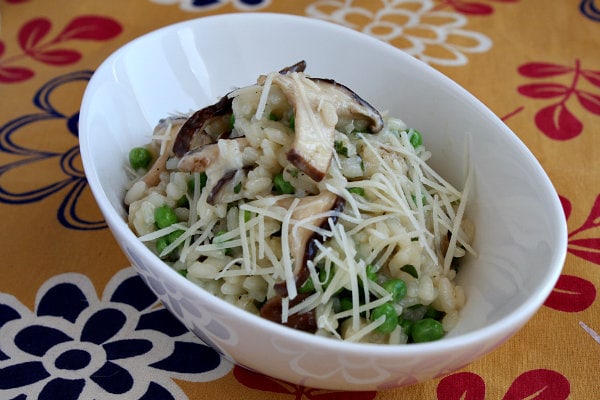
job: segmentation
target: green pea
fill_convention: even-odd
[[[434,319],[430,318],[425,318],[415,322],[412,327],[411,334],[412,338],[415,343],[419,343],[433,341],[440,339],[444,336],[444,332],[442,324],[438,321]]]
[[[328,288],[332,281],[335,274],[333,269],[329,271],[329,275],[327,275],[327,272],[324,267],[319,270],[319,280],[323,289],[325,290]]]
[[[410,336],[411,335],[412,327],[414,323],[413,321],[400,317],[399,316],[398,324],[401,328],[404,334],[408,336]]]
[[[383,288],[387,291],[392,295],[392,301],[397,302],[401,300],[406,296],[407,292],[407,287],[405,282],[401,279],[390,279],[383,284]]]
[[[295,189],[293,185],[289,182],[285,180],[282,173],[278,173],[280,174],[276,174],[273,178],[274,189],[276,193],[281,194],[293,194],[295,193]]]
[[[364,188],[360,187],[350,187],[352,188],[348,188],[348,192],[362,196],[365,196],[365,192]]]
[[[298,288],[298,292],[302,294],[311,293],[315,292],[315,289],[314,282],[310,276],[303,284],[303,285]]]
[[[215,239],[227,233],[227,231],[223,230],[219,231],[214,234],[214,237]]]
[[[365,268],[365,273],[368,281],[376,282],[379,276],[376,265],[368,264]],[[360,287],[363,287],[363,283],[362,279],[363,278],[359,279],[358,283]]]
[[[244,214],[243,219],[244,217],[244,222],[249,222],[252,218],[252,213],[248,210],[244,210]]]
[[[411,144],[415,149],[423,143],[422,136],[420,132],[412,128],[409,132],[409,140]]]
[[[192,177],[187,183],[187,185],[188,193],[193,196],[194,191],[195,187],[195,181],[196,181],[195,177]],[[202,190],[205,186],[207,182],[207,175],[205,172],[201,172],[199,175],[200,186],[200,190]]]
[[[341,298],[340,299],[340,309],[343,313],[343,311],[347,311],[353,308],[353,302],[351,297],[343,297]]]
[[[145,169],[149,166],[152,159],[152,155],[148,149],[144,147],[136,147],[131,149],[129,153],[129,161],[132,168],[136,170],[141,168]]]
[[[154,217],[156,225],[159,229],[168,227],[174,223],[179,222],[175,211],[166,205],[162,205],[164,206],[157,207],[154,212]]]
[[[235,122],[235,115],[232,113],[229,118],[229,128],[232,129],[234,128]]]
[[[157,239],[156,245],[156,249],[158,254],[162,254],[165,249],[179,237],[185,232],[182,230],[177,230],[168,234]]]
[[[168,238],[167,236],[163,236],[159,238],[158,238],[156,242],[156,250],[159,255],[161,255],[165,249],[169,244]]]
[[[366,275],[368,280],[372,281],[376,281],[378,277],[378,273],[376,268],[377,267],[371,264],[368,264],[366,267]]]
[[[170,233],[167,235],[169,242],[169,244],[172,243],[180,237],[184,232],[185,231],[180,229]]]
[[[319,282],[323,290],[327,289],[333,279],[334,274],[332,270],[327,277],[327,271],[323,268],[321,268],[318,273],[319,278]],[[311,276],[305,282],[298,290],[301,293],[311,293],[317,291]]]
[[[182,195],[176,202],[176,207],[189,207],[189,201],[186,195]]]
[[[371,313],[370,317],[373,322],[382,316],[385,316],[385,321],[375,329],[381,333],[391,333],[395,329],[398,324],[398,316],[394,307],[392,303],[388,302],[381,305],[375,308]]]

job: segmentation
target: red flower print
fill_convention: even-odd
[[[581,87],[581,78],[590,83],[594,89],[600,88],[600,71],[582,69],[579,60],[575,60],[575,66],[567,66],[550,63],[536,62],[525,64],[519,67],[518,71],[522,76],[535,79],[548,78],[555,78],[560,76],[571,75],[571,81],[567,84],[552,82],[539,82],[522,85],[518,87],[519,94],[536,99],[555,99],[556,101],[540,109],[535,116],[536,126],[549,138],[557,140],[568,140],[578,136],[583,130],[583,125],[579,118],[569,109],[568,101],[574,97],[586,111],[596,115],[600,115],[600,93],[594,93]]]
[[[546,306],[559,311],[568,312],[580,312],[590,307],[595,301],[597,292],[593,283],[580,277],[569,275],[561,275],[558,280],[556,285],[544,304]]]
[[[567,399],[570,393],[570,384],[568,380],[558,372],[546,369],[534,369],[526,372],[517,377],[508,390],[502,400],[562,400]]]
[[[376,396],[376,392],[354,392],[332,391],[308,388],[300,385],[295,385],[257,373],[250,371],[235,365],[233,372],[235,378],[246,387],[258,390],[282,394],[287,394],[298,400],[304,399],[309,400],[373,400]]]
[[[0,60],[0,79],[0,83],[17,82],[26,80],[30,78],[34,75],[34,72],[30,69],[23,67],[19,67],[3,66]],[[3,55],[5,51],[5,47],[4,43],[0,40],[0,59]]]
[[[481,1],[477,2],[478,1],[451,0],[442,0],[440,8],[444,6],[448,6],[453,8],[457,12],[468,15],[488,15],[493,14],[494,10],[493,6],[486,4]],[[520,1],[518,0],[493,0],[493,1],[506,3]]]
[[[35,18],[25,23],[20,29],[17,36],[17,41],[22,53],[9,58],[2,59],[6,47],[4,43],[0,40],[0,83],[14,83],[24,81],[34,76],[34,71],[26,67],[10,65],[21,59],[27,57],[46,64],[59,66],[72,64],[80,60],[82,56],[80,52],[71,48],[60,47],[63,43],[72,40],[86,40],[99,41],[108,40],[120,34],[122,30],[121,25],[113,19],[99,16],[79,16],[70,21],[54,38],[48,38],[52,27],[51,21],[46,18]]]
[[[568,250],[571,254],[584,259],[595,264],[600,265],[600,195],[598,195],[586,219],[581,226],[569,233]],[[560,199],[567,219],[569,218],[572,210],[572,203],[566,198],[560,195]]]
[[[593,283],[580,277],[562,274],[559,278],[556,285],[544,304],[546,306],[562,312],[580,312],[590,307],[595,301],[597,293],[597,289]],[[600,227],[600,194],[596,199],[595,203],[586,220],[581,226],[569,234],[568,251],[574,255],[600,265],[600,238],[588,237],[593,234],[593,230]],[[572,211],[572,204],[566,197],[559,196],[565,213],[565,216],[568,220]],[[578,235],[585,236],[581,238],[577,238]]]
[[[18,36],[18,41],[21,48],[25,54],[37,60],[47,64],[62,65],[70,64],[76,62],[81,58],[81,54],[75,50],[61,49],[47,49],[54,44],[60,42],[59,36],[46,45],[40,45],[40,43],[47,35],[51,28],[51,23],[48,19],[42,18],[34,19],[25,24],[20,30]]]
[[[505,400],[562,400],[567,399],[570,393],[570,383],[563,375],[555,371],[544,369],[536,369],[525,372],[516,378],[510,386],[502,399]],[[485,400],[485,383],[482,377],[476,374],[468,372],[460,372],[445,377],[439,383],[437,389],[437,400]]]
[[[444,377],[439,383],[437,387],[437,398],[440,400],[485,400],[485,382],[479,375],[469,372],[460,372]]]

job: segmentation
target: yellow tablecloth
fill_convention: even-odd
[[[0,0],[0,399],[320,399],[600,399],[600,301],[598,295],[600,277],[600,0],[203,0]],[[100,214],[88,188],[79,157],[77,123],[81,96],[92,73],[109,54],[135,37],[171,23],[214,14],[249,11],[290,13],[328,20],[379,37],[443,72],[477,96],[510,126],[539,159],[561,196],[569,229],[569,254],[557,286],[541,309],[522,331],[498,349],[462,370],[428,382],[386,391],[358,393],[332,392],[300,387],[246,371],[224,360],[178,324],[143,286],[118,248]]]

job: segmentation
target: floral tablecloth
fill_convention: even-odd
[[[600,0],[241,0],[0,0],[0,399],[322,399],[595,399],[600,398],[600,211]],[[376,392],[332,392],[293,385],[235,367],[190,333],[167,312],[136,275],[116,245],[92,197],[81,164],[78,145],[78,111],[84,89],[95,69],[110,53],[137,36],[175,22],[220,13],[251,11],[297,14],[339,23],[386,41],[443,72],[477,96],[510,126],[540,160],[560,195],[569,229],[568,256],[558,283],[540,311],[516,336],[487,356],[464,368],[441,378],[403,388]]]

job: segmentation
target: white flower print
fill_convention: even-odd
[[[464,15],[454,12],[436,11],[434,0],[376,0],[380,5],[373,8],[373,1],[368,2],[368,6],[360,6],[366,2],[358,0],[319,0],[308,6],[305,12],[308,16],[340,24],[363,32],[393,45],[426,63],[447,66],[461,66],[468,62],[467,54],[488,51],[492,45],[492,40],[483,34],[465,29],[468,20]]]

